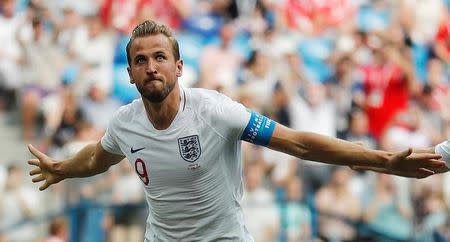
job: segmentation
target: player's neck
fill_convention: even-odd
[[[160,103],[154,103],[150,102],[144,98],[143,99],[144,106],[146,111],[147,117],[154,127],[155,129],[162,130],[167,129],[171,124],[174,120],[178,112],[180,104],[181,99],[180,98],[180,89],[177,83],[174,88],[170,93],[165,99],[165,100]]]

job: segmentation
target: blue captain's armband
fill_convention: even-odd
[[[275,128],[276,122],[260,114],[250,110],[251,116],[249,122],[246,127],[241,136],[241,140],[243,140],[258,145],[267,146],[272,136],[273,132]]]

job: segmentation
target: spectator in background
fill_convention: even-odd
[[[398,10],[399,20],[408,33],[413,43],[422,45],[426,45],[434,40],[436,31],[437,31],[441,21],[444,17],[446,13],[444,4],[442,0],[400,0],[400,5]]]
[[[182,26],[183,20],[190,16],[192,11],[193,5],[189,0],[133,0],[129,1],[115,0],[106,0],[101,3],[99,14],[102,20],[103,25],[107,26],[111,26],[119,32],[125,34],[130,34],[134,26],[138,24],[138,20],[142,18],[142,14],[145,13],[145,19],[157,19],[168,26],[175,30],[179,30]]]
[[[312,217],[311,210],[305,201],[302,181],[297,177],[292,177],[286,184],[286,203],[284,203],[280,206],[281,212],[280,210],[281,215],[283,230],[285,234],[287,242],[304,241],[310,241],[312,238]]]
[[[23,169],[16,165],[10,165],[8,168],[8,172],[5,189],[1,196],[0,205],[0,227],[5,227],[17,226],[17,224],[26,220],[31,219],[43,212],[41,203],[43,197],[32,188],[24,185]],[[13,230],[7,231],[5,234],[8,240],[12,242],[17,242],[30,241],[35,238],[39,231],[36,225],[30,224],[25,224]]]
[[[49,147],[51,149],[56,149],[61,148],[66,144],[76,138],[75,134],[76,132],[76,125],[79,121],[83,119],[81,109],[80,111],[79,104],[76,98],[71,90],[67,88],[64,91],[62,99],[61,110],[60,114],[55,113],[54,115],[58,115],[60,120],[58,125],[56,129],[50,138],[51,140]]]
[[[267,104],[264,108],[265,115],[269,117],[273,120],[279,123],[289,127],[291,126],[290,121],[291,123],[291,115],[289,111],[289,95],[286,89],[281,86],[283,85],[279,82],[277,82],[273,90],[271,102]]]
[[[448,218],[448,207],[446,206],[443,194],[443,186],[444,184],[440,175],[432,178],[421,181],[416,181],[414,187],[416,191],[413,193],[413,197],[415,214],[415,218],[417,225],[415,229],[415,240],[422,242],[434,242],[433,235],[439,228],[445,224]]]
[[[261,152],[264,163],[267,171],[269,171],[270,176],[271,180],[270,181],[274,189],[276,201],[279,202],[285,202],[286,187],[289,181],[296,177],[298,170],[298,159],[289,155],[279,152],[268,149],[263,149]]]
[[[435,36],[434,46],[434,51],[436,54],[444,63],[449,64],[450,62],[450,28],[449,30],[450,22],[450,17],[447,12],[447,15],[442,18]]]
[[[200,63],[200,81],[199,86],[205,88],[219,90],[219,89],[226,93],[231,94],[231,91],[236,88],[238,71],[243,57],[237,51],[232,48],[231,43],[235,35],[235,27],[232,22],[230,22],[223,25],[220,30],[220,41],[219,46],[214,45],[206,46],[202,52]]]
[[[175,30],[179,30],[182,26],[183,20],[190,16],[192,11],[193,7],[192,1],[186,0],[140,0],[141,2],[139,6],[143,6],[148,5],[152,10],[152,16],[147,16],[157,19],[171,28]]]
[[[291,97],[288,111],[291,115],[291,127],[294,129],[303,131],[314,132],[327,136],[334,137],[336,136],[336,105],[326,94],[326,90],[323,84],[317,83],[309,83],[304,86],[301,93],[296,93]],[[305,185],[305,189],[308,194],[313,194],[323,185],[327,182],[331,174],[331,166],[307,161],[302,161],[300,164],[300,177],[302,178]]]
[[[331,77],[325,84],[327,88],[328,95],[335,101],[336,107],[336,130],[338,139],[344,137],[349,125],[347,114],[350,112],[353,105],[353,102],[351,94],[354,87],[356,77],[355,64],[350,56],[343,56],[336,61],[335,69],[335,73]]]
[[[246,89],[255,102],[255,106],[262,107],[270,103],[270,98],[278,79],[276,72],[270,68],[270,60],[263,50],[253,50],[250,55],[245,64],[245,66],[240,77],[241,88]]]
[[[109,238],[109,242],[120,242],[124,241],[131,242],[137,242],[141,241],[144,233],[143,222],[145,222],[145,218],[146,212],[143,193],[139,178],[135,176],[134,172],[127,160],[123,160],[119,165],[119,169],[117,169],[117,177],[114,181],[112,187],[112,202],[115,206],[113,211],[114,217],[114,223]]]
[[[352,1],[346,0],[319,1],[309,0],[304,0],[300,1],[296,0],[286,0],[283,7],[287,25],[291,29],[299,31],[308,35],[316,35],[323,34],[323,32],[331,27],[338,27],[352,21],[356,11],[353,6]]]
[[[346,168],[338,167],[332,174],[329,183],[320,188],[315,199],[315,205],[318,211],[319,217],[319,223],[318,227],[319,231],[319,238],[320,238],[326,241],[357,241],[357,231],[355,227],[361,216],[361,205],[359,199],[349,191],[349,180],[352,175],[352,171]]]
[[[424,126],[423,118],[424,120],[423,114],[415,103],[410,104],[408,109],[407,109],[402,112],[398,113],[387,127],[384,135],[381,139],[380,144],[383,149],[392,151],[404,149],[406,146],[416,148],[424,147],[428,147],[432,146],[432,138],[427,130]]]
[[[448,74],[446,74],[445,69],[445,65],[437,58],[431,58],[428,62],[428,80],[427,84],[430,86],[431,90],[431,110],[435,110],[439,112],[442,118],[446,119],[450,119],[450,82]]]
[[[112,185],[112,175],[110,175],[99,176],[81,180],[73,180],[65,182],[65,193],[66,205],[68,208],[70,241],[78,241],[82,242],[95,241],[99,241],[105,238],[105,228],[102,227],[104,210],[95,206],[107,199],[108,191]],[[60,156],[64,158],[69,156],[77,152],[86,145],[99,138],[103,133],[98,130],[91,124],[83,120],[79,120],[74,125],[75,132],[73,139],[66,143],[61,149]]]
[[[68,228],[66,219],[62,217],[59,217],[52,220],[49,227],[49,233],[50,237],[47,238],[37,242],[68,242]]]
[[[122,105],[118,100],[113,97],[108,95],[108,91],[103,86],[96,83],[92,83],[89,89],[88,96],[81,99],[80,104],[80,110],[84,119],[88,122],[94,125],[95,128],[99,130],[105,131],[110,120],[114,112]]]
[[[2,43],[2,47],[0,50],[0,110],[11,110],[15,102],[17,91],[22,85],[23,80],[22,79],[20,68],[23,60],[22,51],[19,44],[16,39],[16,33],[18,32],[19,28],[26,19],[25,15],[15,12],[16,0],[2,0],[0,3],[0,43]]]
[[[70,61],[77,57],[75,52],[74,45],[75,40],[81,36],[83,36],[86,27],[83,24],[82,18],[77,12],[74,7],[68,4],[62,8],[62,17],[61,21],[54,23],[53,37],[57,45],[67,56]]]
[[[377,143],[369,131],[368,118],[366,113],[363,109],[357,108],[353,108],[348,115],[348,124],[349,128],[345,135],[345,139],[352,142],[360,142],[364,145],[372,149],[377,149]]]
[[[377,177],[374,189],[367,191],[368,195],[368,200],[365,205],[363,216],[364,221],[368,224],[368,228],[373,232],[372,236],[376,241],[380,241],[392,239],[399,241],[411,241],[413,229],[412,225],[413,211],[411,206],[411,202],[409,199],[399,195],[393,180],[393,177],[385,174],[377,174],[376,177]]]
[[[54,130],[57,124],[55,117],[52,113],[59,109],[59,96],[62,82],[61,81],[62,71],[64,67],[64,58],[53,43],[50,34],[44,30],[44,19],[39,16],[35,16],[32,20],[32,31],[29,39],[25,36],[18,36],[18,40],[23,50],[26,61],[24,67],[26,75],[25,81],[26,85],[23,91],[21,99],[21,106],[23,133],[24,140],[28,142],[36,138],[36,128],[38,114],[42,111],[45,121],[44,130],[48,136],[50,130]]]
[[[420,97],[418,100],[418,106],[423,114],[424,127],[427,131],[432,140],[432,144],[437,144],[441,142],[445,137],[445,121],[444,114],[437,109],[436,104],[432,95],[433,91],[432,87],[430,85],[426,84],[423,89]]]
[[[263,163],[259,162],[254,162],[247,165],[245,172],[245,191],[241,203],[248,230],[252,234],[255,241],[270,242],[275,240],[279,231],[279,226],[280,216],[277,210],[273,195],[271,191],[265,187],[263,183],[265,175],[264,170]]]
[[[75,52],[80,64],[80,70],[78,78],[73,84],[76,96],[80,97],[87,95],[90,85],[94,83],[107,91],[108,94],[111,91],[113,83],[113,73],[114,43],[113,33],[110,32],[102,26],[99,16],[95,15],[85,17],[85,30],[74,41],[74,52]]]
[[[406,109],[408,105],[409,97],[417,94],[419,90],[419,86],[414,76],[413,70],[410,62],[399,49],[402,46],[396,46],[389,44],[382,47],[377,47],[373,49],[374,60],[373,63],[361,68],[363,75],[363,92],[365,96],[365,101],[364,108],[366,109],[369,119],[369,130],[378,141],[383,134],[388,123],[401,111]]]
[[[7,170],[4,164],[2,163],[0,163],[0,195],[4,190],[7,179]],[[1,198],[1,194],[0,196]]]

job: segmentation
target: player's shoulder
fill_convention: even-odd
[[[132,120],[140,111],[142,108],[143,110],[143,104],[141,99],[136,99],[132,101],[132,102],[122,106],[117,110],[113,117],[113,121],[124,122],[128,122]]]
[[[206,89],[202,88],[189,88],[188,93],[189,91],[189,97],[194,105],[199,106],[203,104],[219,103],[230,98],[223,94],[215,90]]]

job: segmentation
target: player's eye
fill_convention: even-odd
[[[156,58],[156,60],[160,62],[165,60],[166,59],[164,55],[158,55]]]
[[[139,57],[141,58],[137,58],[136,61],[137,64],[144,64],[145,62],[145,58]]]

